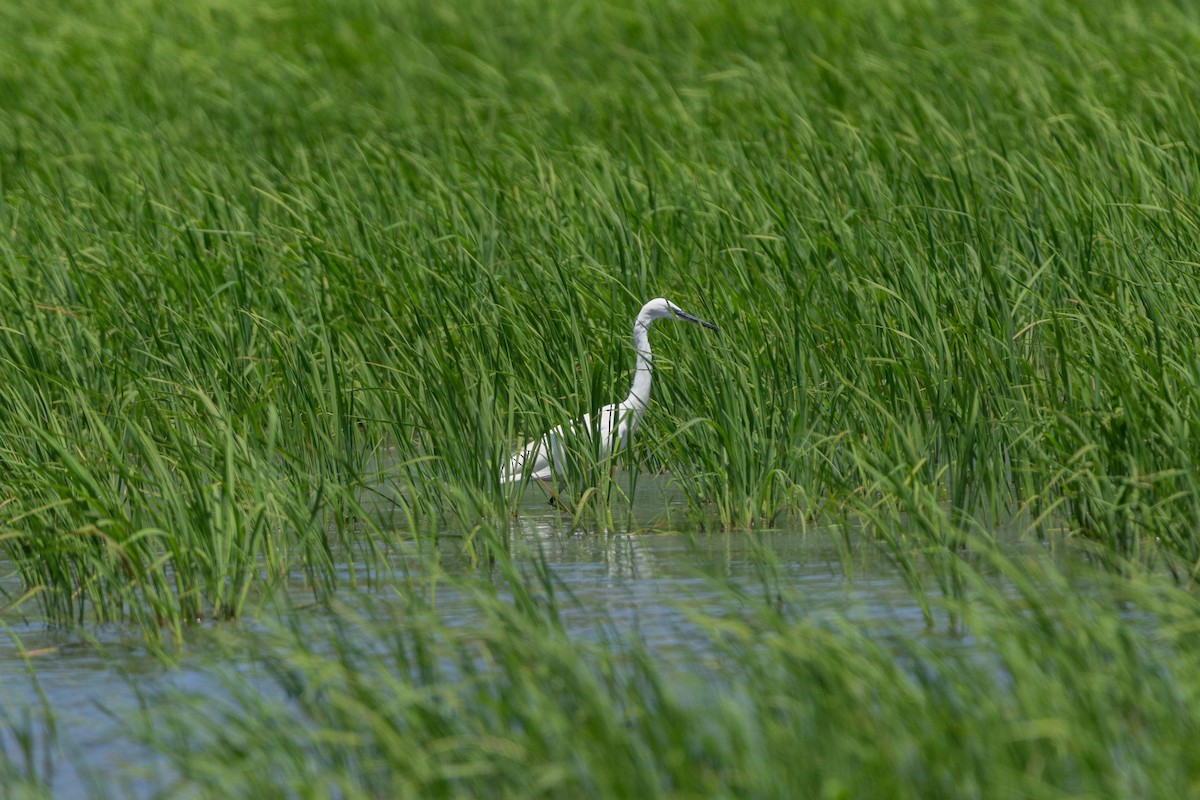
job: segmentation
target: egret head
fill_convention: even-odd
[[[639,320],[647,324],[659,319],[667,319],[680,320],[699,325],[712,330],[719,330],[715,325],[685,312],[676,305],[663,298],[657,298],[650,301],[644,306],[639,314]]]

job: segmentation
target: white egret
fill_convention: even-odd
[[[599,436],[598,456],[602,459],[625,446],[636,429],[645,411],[649,400],[652,378],[652,355],[648,337],[648,328],[655,320],[664,319],[682,320],[717,331],[717,326],[685,312],[666,299],[657,298],[646,303],[636,317],[633,328],[633,342],[636,355],[636,369],[629,394],[622,403],[607,405],[598,411],[598,424],[593,423],[592,415],[587,414],[577,423],[554,428],[539,439],[529,443],[513,454],[509,462],[501,471],[501,482],[518,483],[527,480],[547,481],[556,476],[562,477],[567,465],[565,441],[568,437]]]

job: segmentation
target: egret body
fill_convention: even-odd
[[[578,422],[554,428],[539,439],[529,443],[515,453],[501,472],[501,482],[518,483],[527,480],[547,481],[564,473],[567,464],[564,439],[568,436],[599,436],[599,457],[603,459],[625,446],[636,429],[649,402],[652,379],[652,355],[648,335],[649,326],[658,319],[680,320],[717,330],[715,325],[688,314],[666,299],[657,298],[646,303],[636,317],[633,328],[633,343],[636,356],[636,368],[628,396],[622,402],[605,406],[597,412],[597,419],[593,423],[593,415],[587,414]]]

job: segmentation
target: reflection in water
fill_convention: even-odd
[[[571,532],[569,521],[532,490],[522,503],[522,516],[513,533],[514,561],[535,586],[539,564],[549,565],[561,618],[568,632],[581,641],[601,642],[633,637],[645,643],[662,660],[691,661],[708,656],[691,610],[718,617],[742,612],[738,605],[768,601],[783,591],[806,613],[830,613],[870,620],[888,619],[921,628],[920,610],[900,577],[870,546],[848,547],[841,531],[762,531],[732,534],[671,532],[672,489],[664,479],[641,479],[631,514],[643,529],[626,533]],[[216,651],[204,643],[211,624],[196,629],[189,639],[183,665],[170,670],[137,643],[137,634],[120,626],[93,627],[84,635],[30,622],[8,628],[10,636],[0,641],[0,704],[19,720],[21,707],[37,709],[39,687],[54,714],[63,755],[53,783],[57,797],[86,796],[89,772],[110,786],[115,776],[123,776],[118,795],[147,797],[164,784],[155,759],[123,737],[116,719],[138,710],[138,691],[175,685],[219,698],[226,689],[214,673]],[[469,594],[452,581],[438,586],[435,605],[440,620],[450,626],[472,622],[475,611]],[[461,555],[461,538],[449,538],[439,545],[441,570],[472,580],[489,577],[486,569],[471,567]],[[18,637],[25,651],[36,651],[36,678],[31,677],[13,637]],[[419,582],[421,560],[414,556],[407,566]],[[243,620],[238,626],[253,631],[255,623]]]

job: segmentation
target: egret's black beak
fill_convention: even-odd
[[[679,319],[693,323],[715,331],[720,330],[717,326],[711,323],[696,317],[680,310],[675,310],[675,316]]]

